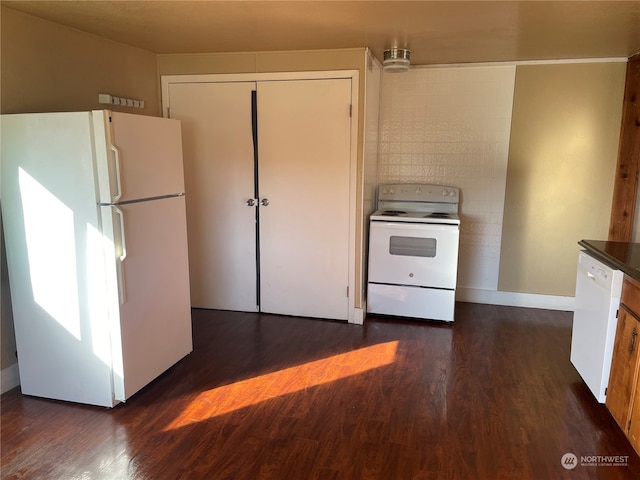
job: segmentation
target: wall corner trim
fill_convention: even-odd
[[[618,156],[609,230],[608,241],[631,242],[636,215],[635,211],[638,191],[638,176],[640,172],[640,158],[638,145],[640,144],[640,127],[638,123],[638,110],[640,103],[637,96],[640,92],[640,53],[628,59],[626,77]]]
[[[349,317],[348,323],[350,324],[359,325],[363,325],[364,323],[365,314],[366,308],[354,308],[353,311],[353,315]]]

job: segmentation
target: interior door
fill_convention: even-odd
[[[169,92],[170,116],[182,121],[190,264],[191,298],[193,307],[243,311],[257,311],[256,236],[256,207],[247,206],[247,202],[254,197],[254,154],[252,122],[252,92],[255,88],[255,82],[237,82],[233,83],[209,83],[171,84]]]
[[[349,214],[350,129],[351,79],[322,79],[315,80],[260,82],[257,91],[260,215],[260,307],[262,312],[335,319],[348,319]]]

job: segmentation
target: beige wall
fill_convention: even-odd
[[[607,239],[618,147],[626,63],[587,63],[521,66],[517,68],[507,179],[498,290],[568,296],[574,296],[578,240],[583,239]]]
[[[365,70],[368,64],[368,51],[364,48],[349,49],[269,52],[193,54],[170,54],[158,56],[158,70],[160,75],[176,75],[285,72],[341,70],[359,70],[358,126],[358,161],[357,182],[358,188],[356,193],[358,217],[356,223],[356,248],[355,271],[358,272],[356,279],[354,304],[356,308],[362,307],[364,286],[363,269],[363,246],[366,240],[364,236],[362,205],[363,191],[363,150],[364,126]]]
[[[160,75],[197,74],[254,73],[337,70],[354,69],[359,69],[363,78],[365,59],[365,48],[360,48],[344,49],[303,51],[258,52],[238,53],[171,54],[164,54],[158,55],[158,70]]]
[[[106,108],[98,103],[98,93],[145,100],[145,109],[121,108],[117,110],[150,115],[160,115],[159,87],[155,54],[77,31],[2,7],[1,12],[1,81],[0,104],[2,113],[91,110]]]
[[[156,56],[152,53],[79,32],[2,7],[0,11],[1,28],[0,101],[0,112],[6,113],[88,110],[105,108],[98,101],[98,93],[108,93],[113,95],[144,100],[146,109],[112,108],[116,110],[153,115],[160,115],[159,84],[157,73]],[[0,360],[0,369],[5,369],[15,363],[15,344],[5,263],[5,253],[3,245],[0,251],[2,266],[2,285],[0,329],[2,354]]]

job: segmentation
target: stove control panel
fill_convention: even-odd
[[[378,195],[378,200],[389,201],[406,201],[429,202],[459,203],[459,187],[430,184],[391,184],[379,186]]]

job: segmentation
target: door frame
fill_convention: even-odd
[[[170,118],[170,106],[169,88],[171,84],[190,83],[258,82],[296,80],[351,79],[351,135],[349,177],[349,224],[348,271],[348,323],[363,324],[364,314],[361,308],[355,309],[356,246],[357,240],[356,196],[357,188],[358,112],[359,70],[332,70],[324,71],[285,72],[261,73],[207,74],[161,75],[161,100],[163,117]]]

